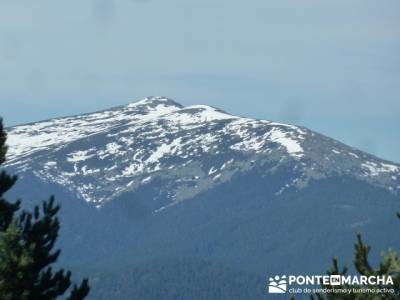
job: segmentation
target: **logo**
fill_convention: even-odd
[[[330,275],[329,279],[331,287],[332,286],[338,286],[342,284],[342,276],[340,275]]]
[[[275,294],[280,293],[286,293],[287,291],[287,282],[286,277],[284,274],[283,276],[279,277],[281,276],[269,277],[268,292],[271,293]]]
[[[390,275],[368,276],[363,275],[359,276],[345,275],[335,275],[285,275],[269,277],[268,285],[268,293],[275,294],[282,294],[288,292],[291,294],[302,293],[320,293],[322,291],[329,292],[334,291],[335,288],[342,293],[371,293],[382,292],[394,293],[394,289],[389,288],[394,284],[393,279]],[[380,286],[382,285],[387,286],[384,288],[375,288],[372,286]],[[307,286],[304,288],[299,288],[302,286]]]

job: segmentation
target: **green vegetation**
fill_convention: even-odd
[[[314,295],[310,298],[313,300],[356,300],[354,299],[367,300],[400,299],[400,260],[395,251],[391,249],[386,253],[382,253],[382,259],[377,268],[373,267],[370,262],[369,255],[371,247],[363,242],[361,234],[357,234],[357,240],[355,244],[355,250],[353,262],[357,273],[361,276],[391,276],[393,280],[393,285],[387,285],[382,284],[374,285],[352,285],[346,284],[331,286],[333,285],[324,285],[321,287],[329,289],[336,290],[336,292],[324,295],[320,294]],[[342,275],[344,276],[348,274],[348,267],[339,268],[338,258],[333,258],[333,264],[331,268],[327,273],[329,275]],[[379,292],[373,293],[359,293],[360,289],[380,290]],[[344,294],[337,291],[341,289],[352,290],[353,292],[348,294]],[[394,292],[386,292],[386,290],[394,290]],[[400,219],[400,213],[396,214]]]
[[[53,197],[43,202],[41,207],[35,206],[33,212],[24,211],[17,213],[20,209],[20,201],[13,203],[8,202],[3,196],[16,182],[17,178],[2,171],[0,175],[0,300],[53,300],[63,296],[69,291],[68,300],[80,300],[86,298],[89,292],[88,279],[83,280],[80,285],[71,286],[71,272],[63,270],[53,271],[52,267],[60,255],[60,250],[53,250],[57,239],[60,226],[57,216],[60,207],[54,203]],[[0,165],[4,163],[7,150],[6,143],[6,135],[0,118]]]
[[[138,266],[124,269],[120,269],[107,273],[98,274],[93,281],[93,288],[90,299],[127,299],[148,300],[197,299],[236,300],[266,299],[266,293],[265,276],[254,275],[235,268],[197,258],[164,258],[145,263]]]

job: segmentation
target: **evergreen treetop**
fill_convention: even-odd
[[[65,299],[65,295],[69,290],[68,300],[83,300],[88,294],[90,289],[87,279],[82,280],[81,284],[72,286],[71,279],[71,272],[63,269],[54,271],[53,266],[62,251],[54,249],[60,228],[60,223],[57,216],[61,206],[55,204],[54,196],[43,202],[41,206],[35,206],[32,212],[24,210],[17,213],[20,209],[20,201],[11,203],[4,199],[4,194],[9,191],[17,180],[16,176],[10,176],[3,170],[0,174],[0,300],[46,300]],[[6,142],[6,133],[0,118],[0,166],[5,162],[7,149]]]

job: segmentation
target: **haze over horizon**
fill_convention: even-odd
[[[399,118],[400,110],[399,92],[400,80],[399,40],[400,6],[399,1],[387,1],[383,4],[375,1],[329,1],[319,2],[311,0],[293,1],[206,1],[188,3],[180,0],[169,1],[95,0],[83,3],[76,0],[60,3],[44,0],[37,2],[4,0],[0,5],[0,105],[6,127],[56,117],[91,112],[142,99],[150,95],[164,95],[184,105],[207,104],[220,108],[232,114],[301,125],[388,160],[400,162]]]

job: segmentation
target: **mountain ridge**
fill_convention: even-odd
[[[303,188],[312,179],[326,178],[336,173],[350,175],[387,189],[396,194],[400,191],[400,166],[377,158],[371,155],[348,146],[303,127],[269,121],[237,117],[209,105],[194,105],[185,107],[170,99],[163,97],[149,97],[142,100],[94,113],[55,119],[8,128],[9,160],[6,166],[11,166],[18,172],[32,169],[32,159],[36,168],[35,175],[46,181],[54,181],[75,191],[81,199],[94,203],[99,209],[106,202],[125,192],[134,190],[156,179],[168,178],[171,184],[163,197],[169,199],[169,204],[158,207],[155,212],[169,207],[228,180],[238,172],[245,172],[257,165],[269,165],[265,172],[271,172],[285,165],[290,165],[297,176],[275,192],[279,194],[292,187]]]

